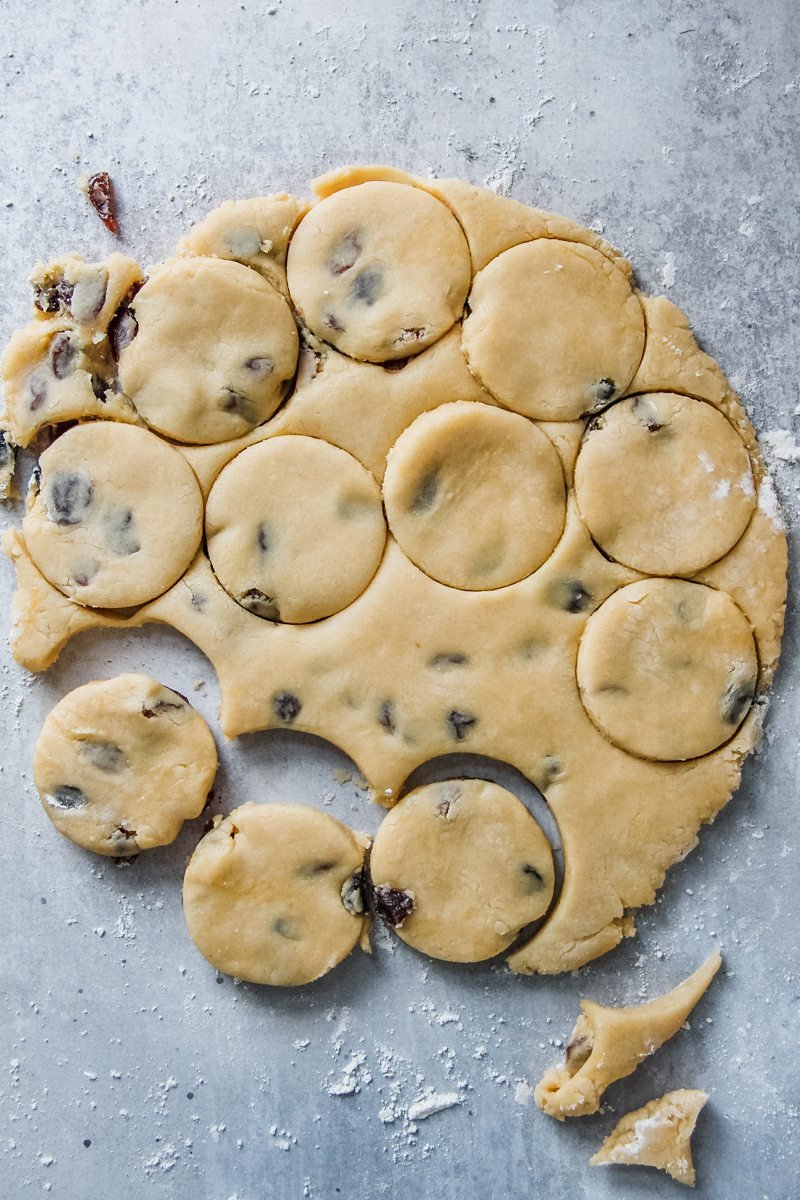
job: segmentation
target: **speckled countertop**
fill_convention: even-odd
[[[791,601],[784,657],[761,751],[747,765],[742,789],[689,857],[672,871],[658,904],[638,917],[639,935],[574,978],[519,979],[497,966],[458,968],[430,962],[379,934],[374,957],[355,956],[316,986],[277,994],[217,977],[187,941],[179,903],[181,869],[202,822],[186,829],[176,845],[123,866],[91,858],[60,839],[40,812],[30,781],[30,749],[45,713],[71,686],[123,669],[147,670],[189,694],[213,724],[217,685],[200,653],[168,629],[78,638],[42,678],[25,674],[0,641],[3,753],[0,762],[0,900],[3,916],[0,1081],[0,1195],[7,1200],[47,1193],[65,1200],[189,1197],[208,1200],[539,1197],[560,1200],[678,1196],[680,1186],[643,1169],[591,1170],[586,1161],[621,1113],[678,1086],[698,1086],[712,1092],[694,1139],[700,1197],[719,1200],[790,1200],[800,1175],[798,1031],[800,901],[795,604]],[[800,118],[800,28],[793,0],[606,0],[602,3],[436,0],[409,5],[363,0],[339,3],[107,0],[5,0],[0,31],[0,336],[3,342],[27,312],[27,273],[35,260],[68,249],[104,256],[113,244],[75,186],[84,171],[110,169],[118,186],[123,232],[120,248],[149,263],[162,258],[192,221],[228,196],[307,189],[310,177],[343,161],[388,161],[420,173],[453,174],[585,221],[629,253],[645,290],[662,290],[687,311],[703,345],[721,361],[774,450],[778,488],[796,546],[798,521],[800,390],[797,371]],[[536,1111],[529,1087],[560,1055],[583,993],[613,1004],[656,995],[689,974],[717,941],[725,949],[725,969],[683,1034],[609,1093],[603,1114],[559,1126]],[[223,747],[215,808],[278,795],[326,805],[351,823],[372,830],[379,820],[335,749],[309,738],[261,734]],[[459,1102],[424,1119],[408,1109],[432,1090]],[[11,594],[12,567],[1,561],[0,588]]]

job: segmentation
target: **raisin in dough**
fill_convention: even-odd
[[[690,759],[710,752],[733,736],[747,714],[755,694],[758,672],[756,649],[750,624],[728,595],[700,584],[671,579],[656,579],[634,583],[616,592],[589,618],[578,653],[577,676],[583,702],[591,719],[605,735],[628,752],[663,761]]]
[[[471,272],[469,251],[463,232],[449,209],[422,189],[389,182],[375,181],[341,191],[315,205],[299,224],[290,243],[287,268],[289,286],[294,306],[313,333],[352,357],[381,363],[415,354],[444,334],[461,315],[469,286]]]
[[[723,414],[706,403],[676,394],[656,393],[623,399],[589,424],[575,469],[575,488],[579,506],[592,535],[606,553],[629,566],[654,575],[691,575],[725,555],[742,536],[757,503],[750,458],[742,439]]]
[[[370,870],[376,911],[413,947],[433,957],[456,962],[473,962],[488,959],[507,948],[523,927],[545,915],[554,891],[554,871],[550,842],[526,808],[512,793],[489,781],[471,779],[432,784],[412,791],[391,810],[379,827],[370,856]]]
[[[623,270],[598,250],[584,245],[541,237],[503,252],[476,275],[469,299],[469,314],[463,324],[463,348],[470,366],[482,384],[506,406],[531,418],[543,420],[572,420],[605,405],[625,392],[642,358],[645,331],[643,311]]]
[[[523,417],[479,404],[458,401],[420,416],[398,439],[388,456],[383,492],[390,529],[407,555],[430,576],[453,587],[475,590],[495,588],[514,583],[535,571],[551,553],[563,530],[566,506],[565,482],[558,454],[546,435]]]
[[[90,263],[77,254],[69,254],[46,264],[38,264],[29,280],[34,290],[34,315],[41,320],[48,320],[53,317],[67,318],[91,337],[102,339],[121,305],[142,282],[142,269],[136,261],[115,253],[102,263]]]
[[[362,593],[377,570],[384,548],[386,533],[379,488],[365,468],[346,452],[319,439],[300,436],[278,436],[243,450],[221,473],[210,492],[206,510],[206,535],[209,556],[218,579],[239,604],[262,617],[294,623],[315,621],[343,609]]]
[[[664,1171],[678,1182],[691,1187],[695,1187],[695,1170],[692,1157],[691,1139],[700,1112],[709,1098],[706,1092],[695,1089],[680,1089],[671,1092],[624,1116],[605,1140],[601,1148],[590,1160],[590,1165],[637,1165],[650,1166]]]
[[[34,749],[34,781],[46,813],[60,832],[85,849],[104,855],[127,856],[174,841],[184,821],[198,816],[205,805],[218,767],[215,741],[206,723],[183,697],[153,679],[137,674],[124,674],[112,679],[88,683],[65,696],[48,715]]]
[[[257,272],[233,261],[203,257],[173,259],[155,272],[130,303],[137,331],[121,352],[119,364],[120,385],[150,428],[181,442],[212,443],[241,435],[268,419],[278,406],[297,364],[298,340],[296,327],[287,301]]]
[[[69,429],[40,458],[41,479],[30,491],[23,527],[27,544],[41,573],[66,595],[86,606],[109,608],[134,606],[152,599],[171,586],[191,562],[202,538],[202,497],[195,475],[179,453],[152,433],[137,427],[96,421]]]
[[[234,810],[201,840],[188,865],[183,884],[184,913],[191,937],[202,954],[216,969],[252,983],[291,986],[312,982],[332,969],[355,947],[366,927],[363,893],[364,845],[352,831],[328,814],[306,806],[248,803]]]

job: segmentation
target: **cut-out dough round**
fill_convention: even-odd
[[[195,555],[201,539],[203,504],[197,479],[182,455],[155,435],[138,427],[96,421],[67,430],[40,458],[41,480],[31,493],[23,526],[26,542],[39,571],[63,593],[84,606],[111,608],[137,606],[161,594],[181,576]]]
[[[590,423],[576,464],[575,487],[580,510],[594,539],[612,558],[642,572],[661,575],[689,575],[718,560],[734,546],[746,528],[757,502],[749,455],[738,433],[720,411],[703,402],[675,394],[657,393],[624,399]]]
[[[208,551],[214,570],[226,590],[244,607],[262,617],[292,623],[312,622],[341,610],[359,596],[376,572],[384,549],[386,530],[378,487],[370,473],[348,453],[322,440],[303,436],[275,436],[244,450],[223,470],[211,490],[206,508],[206,531]]]
[[[370,869],[376,911],[413,947],[433,957],[456,962],[473,962],[488,959],[507,948],[523,927],[545,915],[555,888],[552,853],[547,837],[522,803],[509,791],[489,781],[468,779],[437,783],[418,788],[402,799],[382,821],[371,850]]]
[[[470,256],[465,236],[449,209],[422,189],[392,182],[369,182],[337,192],[314,206],[296,229],[289,248],[287,270],[291,299],[311,331],[353,358],[381,362],[414,355],[444,334],[461,315],[471,278]]]
[[[191,937],[204,957],[220,971],[254,983],[291,986],[312,982],[332,969],[353,949],[364,931],[363,874],[364,848],[352,831],[329,815],[307,806],[247,803],[232,812],[201,840],[188,865],[183,884],[184,913]]]
[[[154,273],[129,304],[135,323],[130,340],[120,353],[119,372],[121,388],[147,423],[157,431],[184,443],[214,443],[241,435],[267,420],[278,406],[297,364],[298,336],[289,305],[276,289],[255,271],[231,260],[201,257],[173,259]]]
[[[92,682],[70,692],[49,712],[34,749],[34,780],[45,811],[60,832],[85,849],[104,855],[127,856],[174,841],[184,821],[198,816],[205,805],[218,767],[215,741],[205,721],[183,697],[147,676],[125,673],[112,679]]]
[[[483,385],[506,406],[529,417],[544,420],[572,420],[606,405],[625,391],[641,361],[645,335],[643,310],[623,271],[601,252],[585,245],[541,237],[504,251],[477,274],[469,299],[470,314],[464,321],[462,343],[471,369]]]
[[[566,504],[565,482],[557,450],[541,430],[519,415],[472,402],[455,402],[421,415],[400,437],[389,453],[383,491],[390,529],[408,557],[435,580],[467,591],[493,589],[517,582],[539,568],[553,550],[564,528]]]
[[[705,585],[672,579],[655,579],[636,582],[617,591],[589,618],[580,643],[577,662],[578,683],[585,708],[598,729],[619,746],[636,755],[666,761],[686,760],[708,753],[732,737],[747,714],[755,694],[758,672],[757,657],[750,623],[729,596]]]

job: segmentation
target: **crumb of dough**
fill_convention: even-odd
[[[691,1187],[695,1186],[695,1170],[692,1158],[691,1139],[699,1113],[708,1099],[707,1092],[691,1089],[681,1089],[669,1093],[626,1115],[620,1120],[601,1148],[590,1160],[590,1165],[644,1165],[665,1171],[678,1182]]]

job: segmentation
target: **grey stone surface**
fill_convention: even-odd
[[[574,978],[517,979],[499,967],[455,968],[429,962],[380,936],[373,959],[355,958],[308,990],[274,993],[216,978],[186,938],[180,908],[180,870],[198,835],[200,821],[172,847],[125,866],[95,860],[60,839],[40,812],[30,779],[30,748],[46,711],[69,687],[124,668],[149,670],[190,695],[213,722],[218,689],[198,651],[168,630],[78,638],[49,673],[33,679],[14,664],[1,638],[0,899],[3,914],[0,1079],[0,1195],[8,1200],[46,1193],[67,1200],[191,1197],[207,1200],[540,1197],[564,1200],[678,1196],[679,1185],[642,1169],[590,1169],[587,1160],[620,1114],[675,1086],[705,1087],[712,1095],[695,1137],[700,1197],[716,1200],[788,1200],[798,1193],[798,934],[800,910],[797,834],[797,622],[792,597],[784,657],[762,750],[748,765],[743,786],[692,855],[672,871],[658,904],[638,917],[639,935]],[[119,186],[124,248],[148,262],[162,258],[191,221],[228,196],[306,188],[314,173],[347,161],[388,161],[421,173],[455,174],[592,224],[630,254],[645,289],[663,290],[688,312],[702,342],[724,365],[761,430],[797,430],[799,28],[795,0],[608,0],[596,3],[429,0],[425,3],[114,0],[5,0],[0,9],[0,336],[4,341],[28,308],[25,278],[35,259],[69,249],[102,256],[114,245],[75,187],[82,172],[108,168]],[[560,1127],[537,1112],[527,1088],[559,1054],[584,992],[606,1002],[634,1001],[670,987],[697,965],[718,941],[727,964],[687,1031],[609,1094],[604,1113]],[[332,792],[332,811],[370,830],[379,817],[353,785],[336,783],[332,771],[348,765],[333,749],[309,739],[257,735],[224,747],[215,807],[278,796],[319,803]],[[414,1125],[406,1110],[429,1089],[458,1093],[459,1105]],[[796,547],[799,467],[781,459],[775,469]],[[3,559],[0,584],[8,597],[13,573]]]

